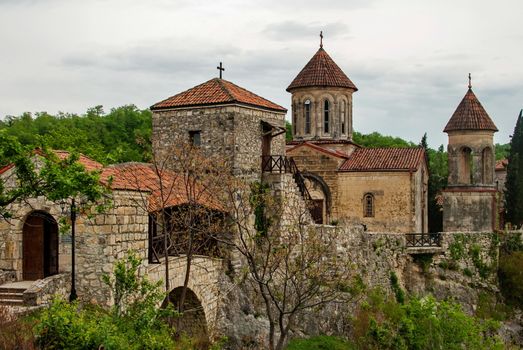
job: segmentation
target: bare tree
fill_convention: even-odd
[[[356,291],[353,286],[353,271],[347,255],[338,251],[342,232],[337,228],[320,226],[311,224],[310,215],[306,205],[298,197],[274,196],[266,185],[255,183],[248,186],[237,182],[230,193],[229,209],[237,235],[235,246],[244,258],[249,270],[249,278],[263,302],[269,323],[269,348],[278,350],[283,349],[287,342],[289,333],[296,324],[297,317],[304,311],[333,302],[345,302],[352,298]]]

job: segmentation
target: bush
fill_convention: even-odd
[[[505,255],[501,255],[499,265],[498,273],[502,294],[506,298],[507,302],[520,308],[523,308],[523,251],[518,251]]]
[[[32,350],[37,348],[34,345],[34,336],[30,322],[17,315],[14,315],[8,307],[0,305],[0,349]]]
[[[456,303],[444,301],[436,301],[433,297],[417,298],[411,297],[403,306],[379,291],[375,291],[369,297],[366,303],[360,308],[352,322],[353,328],[352,340],[355,344],[357,349],[502,349],[503,345],[498,338],[494,336],[498,323],[490,320],[482,320],[466,315]]]
[[[110,286],[115,297],[115,306],[109,310],[97,306],[89,305],[83,307],[77,303],[69,303],[61,299],[54,300],[50,307],[35,314],[36,325],[34,327],[37,345],[44,349],[176,349],[176,345],[172,337],[172,331],[165,321],[166,317],[174,316],[173,308],[159,309],[158,305],[164,300],[165,294],[159,290],[159,284],[151,284],[145,279],[138,276],[138,268],[140,261],[133,253],[126,258],[117,262],[114,271],[114,280],[107,277],[103,279]]]
[[[346,341],[342,339],[337,337],[327,336],[317,336],[312,338],[304,339],[295,339],[290,342],[286,350],[348,350],[355,349],[353,345]]]

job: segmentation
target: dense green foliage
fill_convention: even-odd
[[[508,158],[507,175],[505,185],[506,186],[505,197],[506,221],[514,225],[520,226],[523,225],[523,110],[521,110],[517,120],[513,135],[512,136],[510,146],[510,150]]]
[[[89,109],[84,115],[66,114],[60,113],[54,116],[44,112],[32,114],[26,113],[17,117],[7,117],[4,121],[0,121],[0,130],[4,129],[8,135],[16,137],[22,145],[32,148],[37,147],[43,142],[53,149],[59,149],[79,152],[89,156],[96,160],[105,164],[132,161],[146,161],[150,159],[151,112],[147,109],[139,110],[133,104],[112,109],[109,113],[105,114],[101,106]]]
[[[82,306],[75,302],[71,304],[57,298],[50,307],[43,310],[34,316],[36,322],[34,329],[37,345],[44,349],[176,349],[176,344],[173,339],[171,331],[164,318],[175,315],[171,308],[161,309],[157,307],[166,297],[157,284],[152,284],[144,278],[138,277],[138,268],[140,261],[133,253],[126,258],[117,262],[114,270],[115,276],[113,281],[106,276],[105,281],[110,285],[118,303],[109,310],[96,306]]]
[[[357,132],[353,132],[353,142],[361,146],[366,147],[416,147],[417,145],[411,142],[402,139],[398,137],[389,136],[383,135],[377,132],[373,132],[369,134],[364,134]]]
[[[8,218],[13,214],[9,212],[9,205],[17,201],[40,196],[45,196],[52,201],[58,201],[72,197],[81,196],[86,206],[99,201],[108,190],[99,183],[99,174],[95,172],[86,172],[83,166],[77,162],[79,154],[75,153],[64,159],[60,159],[44,146],[35,154],[32,147],[21,145],[15,137],[7,135],[6,130],[0,130],[0,168],[9,165],[14,165],[14,173],[17,187],[10,186],[3,181],[9,182],[9,178],[0,178],[0,218]],[[35,157],[39,157],[39,162],[35,161]]]
[[[370,293],[367,300],[356,314],[353,323],[354,334],[352,336],[353,341],[358,349],[503,349],[502,343],[494,335],[498,325],[495,321],[485,321],[466,315],[458,304],[446,301],[437,301],[433,297],[417,298],[411,298],[402,305],[391,299],[385,297],[382,293],[375,291]]]
[[[352,344],[347,341],[337,337],[329,336],[317,336],[312,338],[304,339],[295,339],[290,342],[286,349],[289,350],[350,350],[355,348]]]
[[[500,289],[508,304],[517,306],[521,309],[523,309],[523,243],[521,235],[518,233],[509,233],[505,235],[501,245],[498,271],[498,275],[500,284]]]

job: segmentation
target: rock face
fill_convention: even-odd
[[[379,288],[390,294],[394,293],[391,281],[391,275],[397,276],[397,286],[416,296],[434,295],[438,299],[453,299],[462,305],[464,310],[470,314],[484,306],[485,300],[494,301],[499,292],[497,277],[498,252],[499,240],[495,233],[442,233],[441,248],[428,250],[406,248],[406,235],[364,232],[361,227],[346,227],[322,226],[327,230],[344,230],[344,239],[339,243],[338,254],[348,254],[353,262],[354,272],[359,275],[367,289]],[[220,312],[223,317],[222,331],[231,341],[231,349],[248,348],[254,344],[263,345],[267,338],[268,323],[263,316],[263,309],[258,301],[253,304],[256,296],[244,285],[240,284],[228,296]],[[350,323],[348,318],[356,307],[357,299],[353,302],[329,304],[320,309],[311,310],[299,316],[299,321],[293,332],[294,336],[308,336],[322,334],[347,335],[350,331]],[[522,323],[516,321],[507,323],[502,329],[507,338],[516,339]],[[230,279],[220,282],[232,286]]]

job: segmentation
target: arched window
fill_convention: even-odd
[[[325,133],[329,133],[329,112],[330,104],[328,100],[325,100],[324,103],[324,131]]]
[[[485,184],[492,184],[493,182],[493,161],[492,152],[491,148],[487,147],[483,149],[482,154],[482,167],[483,165],[482,174],[482,182]]]
[[[344,134],[345,134],[345,123],[346,105],[345,101],[342,101],[341,106],[340,116],[341,124],[341,133]]]
[[[374,196],[370,193],[366,193],[368,194],[365,194],[363,199],[364,213],[364,217],[374,217]]]
[[[311,130],[311,102],[310,100],[306,100],[304,104],[304,108],[305,128],[305,134],[310,134]]]
[[[459,177],[460,183],[465,184],[473,184],[473,163],[472,150],[468,147],[463,147],[460,153],[460,161],[459,168],[460,166]]]

